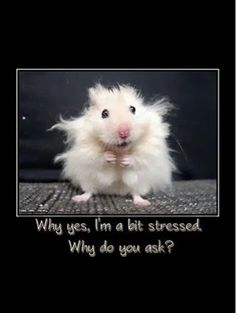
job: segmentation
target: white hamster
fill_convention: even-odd
[[[150,205],[150,202],[142,197],[150,191],[163,190],[171,185],[172,173],[176,168],[170,154],[166,139],[169,134],[169,124],[162,119],[168,111],[171,104],[164,98],[153,103],[145,104],[143,98],[136,89],[128,85],[120,85],[108,89],[98,84],[88,90],[89,100],[89,106],[80,117],[69,120],[60,119],[60,122],[51,128],[66,131],[68,148],[65,153],[56,156],[55,161],[63,161],[63,175],[76,186],[80,186],[85,193],[72,197],[75,202],[85,202],[95,193],[126,195],[130,194],[133,198],[134,205],[144,207]]]

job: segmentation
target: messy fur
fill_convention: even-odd
[[[127,85],[121,85],[108,89],[99,84],[88,90],[89,104],[80,117],[66,120],[61,117],[58,123],[51,128],[64,131],[66,135],[67,150],[55,158],[56,162],[60,161],[63,162],[63,176],[68,179],[76,186],[80,186],[86,193],[93,194],[100,193],[125,195],[127,194],[143,196],[151,191],[159,191],[171,186],[172,177],[172,173],[175,169],[174,163],[170,155],[170,151],[167,144],[167,139],[169,135],[169,125],[165,120],[165,116],[172,107],[167,98],[163,98],[150,103],[145,103],[144,99],[136,89]],[[108,163],[104,155],[107,151],[111,151],[118,158],[128,154],[129,158],[128,166],[122,166],[118,163]],[[117,129],[122,122],[129,126],[130,130],[129,136],[125,141],[117,135]],[[101,116],[101,112],[105,109],[109,111],[109,117],[104,119]],[[131,106],[136,108],[135,114],[129,111]]]

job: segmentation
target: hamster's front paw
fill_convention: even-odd
[[[132,159],[130,155],[124,155],[119,158],[119,162],[120,166],[124,167],[128,166],[132,164]]]
[[[112,151],[106,151],[104,154],[106,162],[113,164],[115,164],[117,159],[116,154]]]

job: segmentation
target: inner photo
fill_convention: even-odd
[[[218,69],[146,70],[107,70],[17,69],[18,178],[18,216],[55,215],[59,216],[86,215],[178,215],[183,216],[218,215],[218,192],[217,188],[218,162],[218,140],[217,136],[218,124]]]

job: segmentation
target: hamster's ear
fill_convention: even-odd
[[[96,105],[97,102],[99,97],[104,90],[104,87],[100,84],[96,84],[95,87],[92,87],[88,89],[89,104],[92,105]]]

